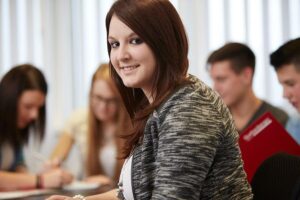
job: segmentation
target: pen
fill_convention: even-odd
[[[50,160],[46,158],[46,157],[41,154],[37,152],[33,151],[32,153],[33,157],[37,159],[39,161],[43,163],[44,163],[44,165],[49,167],[50,165],[50,168],[55,167],[65,167],[64,163],[59,161],[58,159]]]
[[[32,152],[34,157],[38,160],[45,163],[46,162],[49,160],[47,159],[41,154],[37,152]]]

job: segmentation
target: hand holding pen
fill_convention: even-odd
[[[41,186],[39,187],[44,188],[57,188],[62,186],[63,185],[68,184],[72,182],[74,177],[71,173],[65,170],[60,167],[61,163],[59,160],[52,160],[50,161],[44,157],[44,156],[37,152],[32,152],[32,155],[37,159],[42,162],[44,166],[42,172],[38,175],[37,180],[39,181],[37,181]]]
[[[42,182],[42,187],[45,188],[58,188],[64,185],[68,184],[72,182],[74,177],[73,176],[72,174],[65,170],[60,168],[56,168],[42,173],[43,174],[40,174]]]
[[[50,160],[45,157],[41,154],[37,152],[32,152],[33,157],[43,163],[43,170],[41,171],[47,171],[52,169],[59,168],[62,166],[62,159],[58,158],[55,158]]]

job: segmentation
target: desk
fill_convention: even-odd
[[[55,194],[60,195],[71,196],[71,197],[77,194],[82,194],[80,195],[86,196],[93,195],[101,193],[108,191],[112,189],[112,187],[108,186],[103,186],[101,187],[96,189],[86,190],[71,191],[59,190],[54,190],[53,192],[45,194],[29,196],[28,197],[14,198],[17,200],[43,200]]]

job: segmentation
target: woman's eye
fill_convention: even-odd
[[[134,44],[140,44],[144,42],[139,38],[135,38],[131,40],[131,43]]]
[[[119,46],[119,43],[117,42],[110,42],[110,44],[111,48],[115,48]]]

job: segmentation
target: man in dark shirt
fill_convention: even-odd
[[[255,69],[255,56],[252,50],[246,45],[239,43],[227,43],[222,47],[214,51],[208,58],[207,62],[210,75],[214,83],[214,88],[220,95],[230,110],[237,128],[240,133],[252,123],[260,116],[266,112],[270,112],[284,127],[288,119],[288,116],[286,112],[257,97],[254,92],[252,87],[253,77]]]

